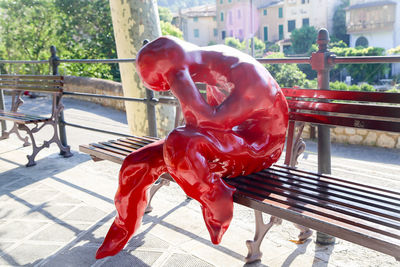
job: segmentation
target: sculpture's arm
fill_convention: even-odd
[[[183,115],[188,125],[192,125],[198,127],[210,128],[224,130],[230,129],[250,117],[252,113],[259,111],[260,108],[266,108],[271,100],[266,98],[267,92],[265,86],[261,86],[255,77],[252,85],[240,84],[236,84],[237,88],[226,98],[224,102],[219,105],[214,107],[209,105],[200,94],[193,81],[188,70],[182,69],[172,74],[169,78],[171,90],[178,99],[181,104]]]

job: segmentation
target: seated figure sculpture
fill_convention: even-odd
[[[119,178],[119,186],[115,198],[115,204],[118,213],[104,240],[96,255],[97,259],[117,254],[125,245],[139,227],[148,201],[147,191],[162,173],[169,173],[188,196],[198,201],[201,205],[203,217],[213,243],[218,244],[230,224],[233,214],[233,194],[235,189],[227,185],[222,179],[256,172],[268,167],[278,160],[283,150],[288,122],[288,105],[280,88],[264,66],[248,55],[224,45],[211,46],[202,48],[172,37],[161,37],[144,46],[137,55],[137,70],[145,86],[156,91],[164,91],[171,90],[180,103],[186,124],[175,129],[164,139],[146,146],[128,155],[122,165]],[[204,99],[195,85],[196,82],[207,84],[207,100]]]

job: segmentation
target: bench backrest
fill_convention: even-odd
[[[63,76],[43,75],[16,75],[0,74],[0,89],[9,90],[16,90],[29,91],[49,93],[62,93],[63,89]]]
[[[349,127],[396,132],[400,132],[400,93],[363,92],[357,91],[344,91],[282,88],[282,90],[287,98],[290,110],[289,120],[294,121],[299,121],[320,124]]]

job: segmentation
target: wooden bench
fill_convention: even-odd
[[[12,98],[10,110],[0,109],[0,120],[9,121],[13,123],[11,130],[7,131],[3,127],[0,139],[5,139],[9,138],[10,134],[14,133],[24,142],[24,146],[30,145],[29,138],[32,145],[33,153],[27,156],[28,160],[27,167],[36,165],[35,158],[38,153],[44,148],[49,147],[51,143],[56,143],[60,149],[60,154],[66,157],[72,156],[69,146],[64,146],[60,140],[58,129],[59,119],[60,114],[63,109],[62,101],[63,89],[63,76],[39,75],[12,75],[0,74],[0,89],[12,92]],[[52,107],[50,116],[46,117],[34,114],[29,114],[18,112],[19,107],[23,104],[22,95],[24,91],[28,91],[38,93],[44,93],[52,95]],[[34,135],[47,125],[52,126],[53,134],[49,139],[44,141],[42,145],[37,146]],[[21,131],[25,131],[28,136],[24,137],[21,136]]]
[[[276,165],[257,173],[224,180],[237,189],[234,198],[235,202],[254,209],[256,216],[256,231],[254,239],[246,243],[250,251],[245,261],[252,262],[261,258],[260,244],[266,233],[274,224],[279,224],[284,219],[293,222],[301,231],[298,239],[301,241],[311,236],[309,228],[391,255],[400,261],[400,192],[368,185],[340,177],[306,171],[295,167],[297,158],[306,147],[300,136],[305,123],[319,124],[333,126],[343,126],[394,132],[400,132],[400,94],[396,93],[359,92],[301,89],[283,89],[290,107],[290,117],[286,148],[285,165]],[[152,142],[157,139],[148,137],[132,137],[80,146],[80,151],[91,155],[94,160],[109,160],[120,164],[129,153]],[[269,223],[263,223],[262,212],[272,215]],[[158,184],[151,189],[153,194],[162,184]],[[164,174],[163,179],[172,179]]]

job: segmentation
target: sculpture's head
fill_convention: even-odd
[[[136,65],[138,73],[147,88],[157,91],[166,91],[170,89],[170,86],[168,80],[168,74],[172,71],[180,69],[186,64],[187,58],[185,50],[187,43],[176,38],[167,36],[169,37],[162,37],[158,38],[144,46],[138,53],[136,59]]]

